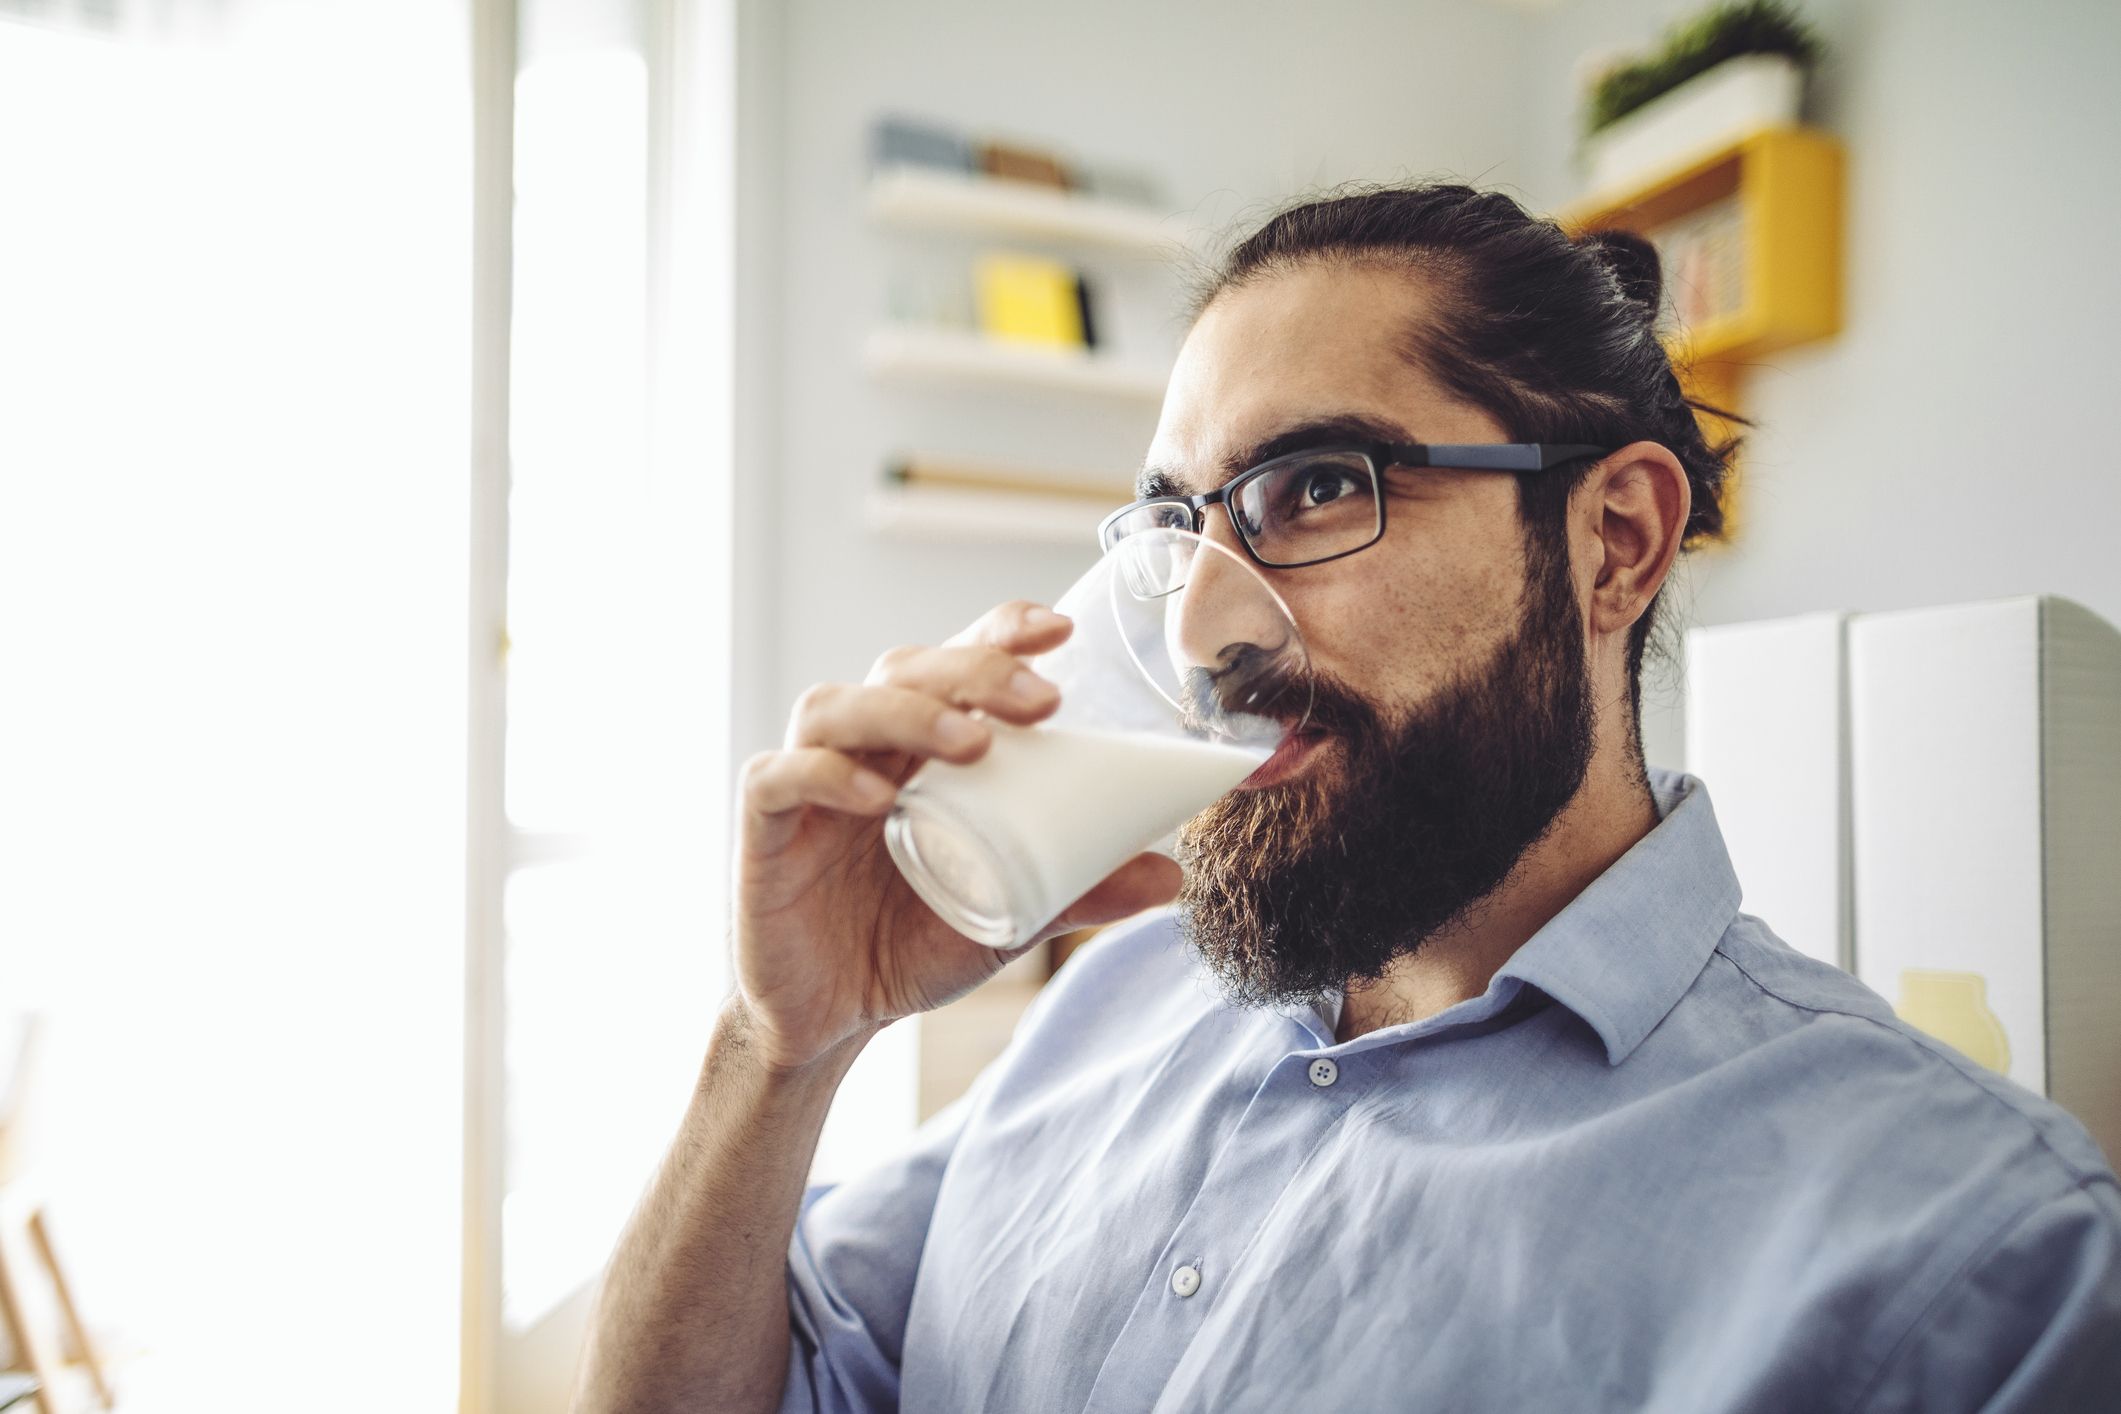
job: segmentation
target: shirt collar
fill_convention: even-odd
[[[1694,982],[1736,914],[1741,892],[1705,787],[1695,777],[1651,767],[1647,777],[1661,822],[1525,943],[1495,975],[1534,986],[1581,1017],[1602,1039],[1610,1065],[1618,1066],[1663,1019]]]

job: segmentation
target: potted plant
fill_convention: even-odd
[[[1617,188],[1695,153],[1712,150],[1759,128],[1794,123],[1798,117],[1805,78],[1820,60],[1824,48],[1812,28],[1782,0],[1731,0],[1672,26],[1651,53],[1606,67],[1592,78],[1585,99],[1583,153],[1592,190]]]

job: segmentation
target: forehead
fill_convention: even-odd
[[[1431,302],[1423,278],[1409,272],[1313,263],[1220,293],[1192,327],[1177,360],[1142,475],[1197,492],[1222,483],[1290,429],[1337,419],[1377,440],[1434,442],[1499,440],[1494,421],[1451,398],[1407,355],[1408,340],[1418,338],[1430,319]]]

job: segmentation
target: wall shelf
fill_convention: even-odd
[[[931,543],[1036,544],[1063,546],[1078,550],[1087,561],[1097,553],[1097,527],[1102,517],[1124,501],[1106,503],[1079,495],[977,490],[968,488],[911,484],[873,489],[865,504],[865,519],[871,531],[893,539]]]
[[[874,377],[885,382],[1001,386],[1158,402],[1163,397],[1169,373],[1164,369],[1123,363],[1084,351],[1008,343],[961,330],[902,326],[873,330],[863,349],[863,366]]]
[[[1594,193],[1559,213],[1571,234],[1621,229],[1657,242],[1660,232],[1684,245],[1686,227],[1712,221],[1726,255],[1707,264],[1723,268],[1712,278],[1681,288],[1667,266],[1667,294],[1701,296],[1712,313],[1672,330],[1665,339],[1687,395],[1699,402],[1744,416],[1743,385],[1746,366],[1775,352],[1837,335],[1842,326],[1844,150],[1837,138],[1814,129],[1790,126],[1761,129],[1716,149],[1676,162],[1625,190]],[[1712,443],[1742,430],[1704,412],[1698,418]],[[1726,501],[1725,539],[1736,525],[1731,502]],[[1727,262],[1735,249],[1735,280]]]
[[[1760,130],[1726,146],[1655,173],[1629,190],[1596,194],[1562,211],[1560,220],[1574,232],[1621,229],[1653,239],[1660,230],[1720,202],[1736,198],[1743,252],[1743,294],[1737,308],[1696,326],[1676,331],[1671,341],[1675,355],[1694,363],[1740,363],[1838,333],[1842,324],[1842,194],[1844,155],[1839,140],[1811,128],[1789,127]]]
[[[896,229],[953,231],[1089,245],[1166,256],[1188,249],[1192,236],[1175,217],[1157,215],[1152,209],[1098,196],[1067,192],[1025,181],[907,165],[882,168],[869,180],[869,214],[877,225]]]

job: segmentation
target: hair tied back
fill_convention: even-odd
[[[1633,303],[1641,307],[1645,319],[1654,325],[1661,309],[1663,276],[1660,258],[1656,248],[1647,240],[1630,232],[1619,230],[1602,230],[1588,235],[1583,242],[1594,251],[1616,278],[1624,295]]]

